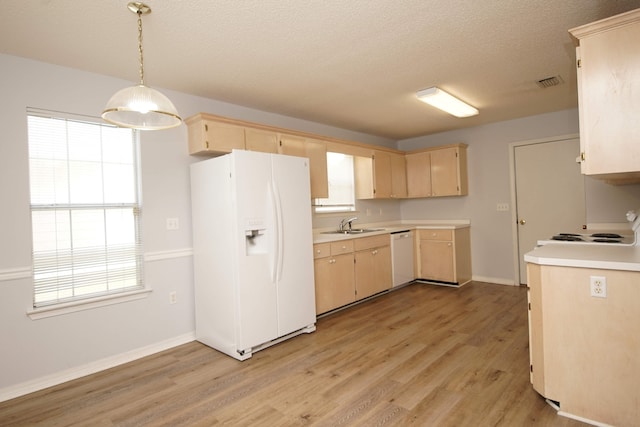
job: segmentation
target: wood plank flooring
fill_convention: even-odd
[[[530,386],[529,373],[526,290],[521,288],[473,282],[459,289],[425,284],[414,284],[319,319],[316,332],[297,337],[257,353],[247,361],[239,362],[197,342],[187,344],[108,370],[0,404],[0,426],[201,426],[220,425],[243,426],[522,426],[579,426],[585,424],[559,416]]]

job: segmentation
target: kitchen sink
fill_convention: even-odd
[[[382,228],[365,229],[359,228],[360,229],[354,228],[352,229],[341,230],[327,231],[321,233],[324,234],[347,234],[345,235],[354,234],[359,234],[379,231],[383,231],[386,229]]]

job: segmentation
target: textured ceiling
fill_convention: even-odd
[[[145,81],[149,86],[174,90],[396,140],[577,107],[574,46],[567,29],[640,7],[640,0],[244,0],[146,0],[153,12],[143,18],[145,66]],[[127,0],[0,0],[0,52],[130,80],[138,81],[136,18],[126,7]],[[480,110],[478,117],[456,119],[416,100],[415,91],[436,85],[466,100]],[[564,84],[541,90],[536,81],[558,75]]]

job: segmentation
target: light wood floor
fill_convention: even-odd
[[[62,426],[67,425],[108,426],[184,425],[281,426],[380,426],[384,425],[449,426],[578,426],[583,424],[557,415],[530,386],[529,374],[526,289],[473,282],[459,289],[423,284],[414,284],[318,320],[316,332],[300,336],[257,353],[249,360],[240,362],[196,342],[191,343],[121,366],[0,404],[0,425]]]

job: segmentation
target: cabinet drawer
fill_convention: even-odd
[[[377,247],[386,246],[390,245],[390,239],[389,234],[384,234],[380,235],[354,239],[354,245],[355,251],[363,250]]]
[[[330,251],[331,255],[336,255],[353,252],[354,247],[353,240],[341,240],[343,241],[330,242]]]
[[[453,230],[439,229],[423,229],[419,231],[419,238],[422,240],[428,240],[449,241],[453,241]]]
[[[320,244],[315,244],[313,245],[313,249],[314,259],[320,258],[327,257],[330,255],[330,243],[318,243]]]

